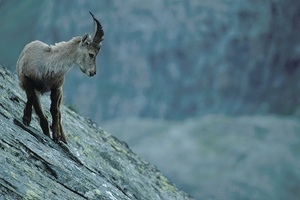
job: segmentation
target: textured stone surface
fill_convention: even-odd
[[[80,116],[63,105],[62,110],[63,123],[68,140],[68,145],[54,143],[50,138],[45,136],[41,131],[36,117],[32,122],[30,127],[24,127],[16,121],[21,118],[24,105],[24,94],[19,88],[14,74],[0,67],[0,172],[0,199],[7,199],[191,199],[188,195],[178,189],[153,166],[140,158],[130,150],[126,144],[121,142],[104,131],[95,123]],[[50,106],[48,98],[42,97],[44,109]],[[50,113],[45,109],[47,117],[51,119]]]

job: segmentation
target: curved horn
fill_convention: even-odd
[[[100,23],[94,16],[91,12],[89,12],[92,17],[94,21],[94,29],[92,37],[92,42],[98,45],[99,45],[102,40],[103,42],[104,37],[102,36],[104,36],[104,32],[102,27]]]

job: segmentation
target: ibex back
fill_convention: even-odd
[[[34,41],[26,45],[21,53],[17,62],[17,74],[21,88],[25,90],[27,99],[23,115],[23,123],[28,126],[31,122],[32,108],[33,107],[40,120],[40,125],[43,131],[43,133],[50,137],[49,125],[47,119],[44,114],[40,103],[39,94],[51,91],[51,105],[50,110],[52,117],[52,136],[54,141],[58,143],[60,140],[67,143],[61,122],[61,116],[60,107],[62,100],[62,87],[65,74],[71,69],[74,64],[77,64],[86,75],[90,77],[96,75],[96,56],[101,50],[101,45],[104,38],[104,33],[101,25],[91,12],[94,23],[94,31],[92,37],[88,34],[84,34],[83,37],[76,37],[66,42],[61,42],[52,46],[39,41]]]

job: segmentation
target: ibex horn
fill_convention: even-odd
[[[100,42],[104,40],[104,32],[102,27],[100,23],[94,16],[91,12],[89,12],[92,17],[94,21],[94,29],[92,37],[92,42],[98,45],[100,44]]]

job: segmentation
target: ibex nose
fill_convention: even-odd
[[[91,77],[95,75],[96,75],[96,71],[90,71],[89,73],[89,77],[90,75]]]

